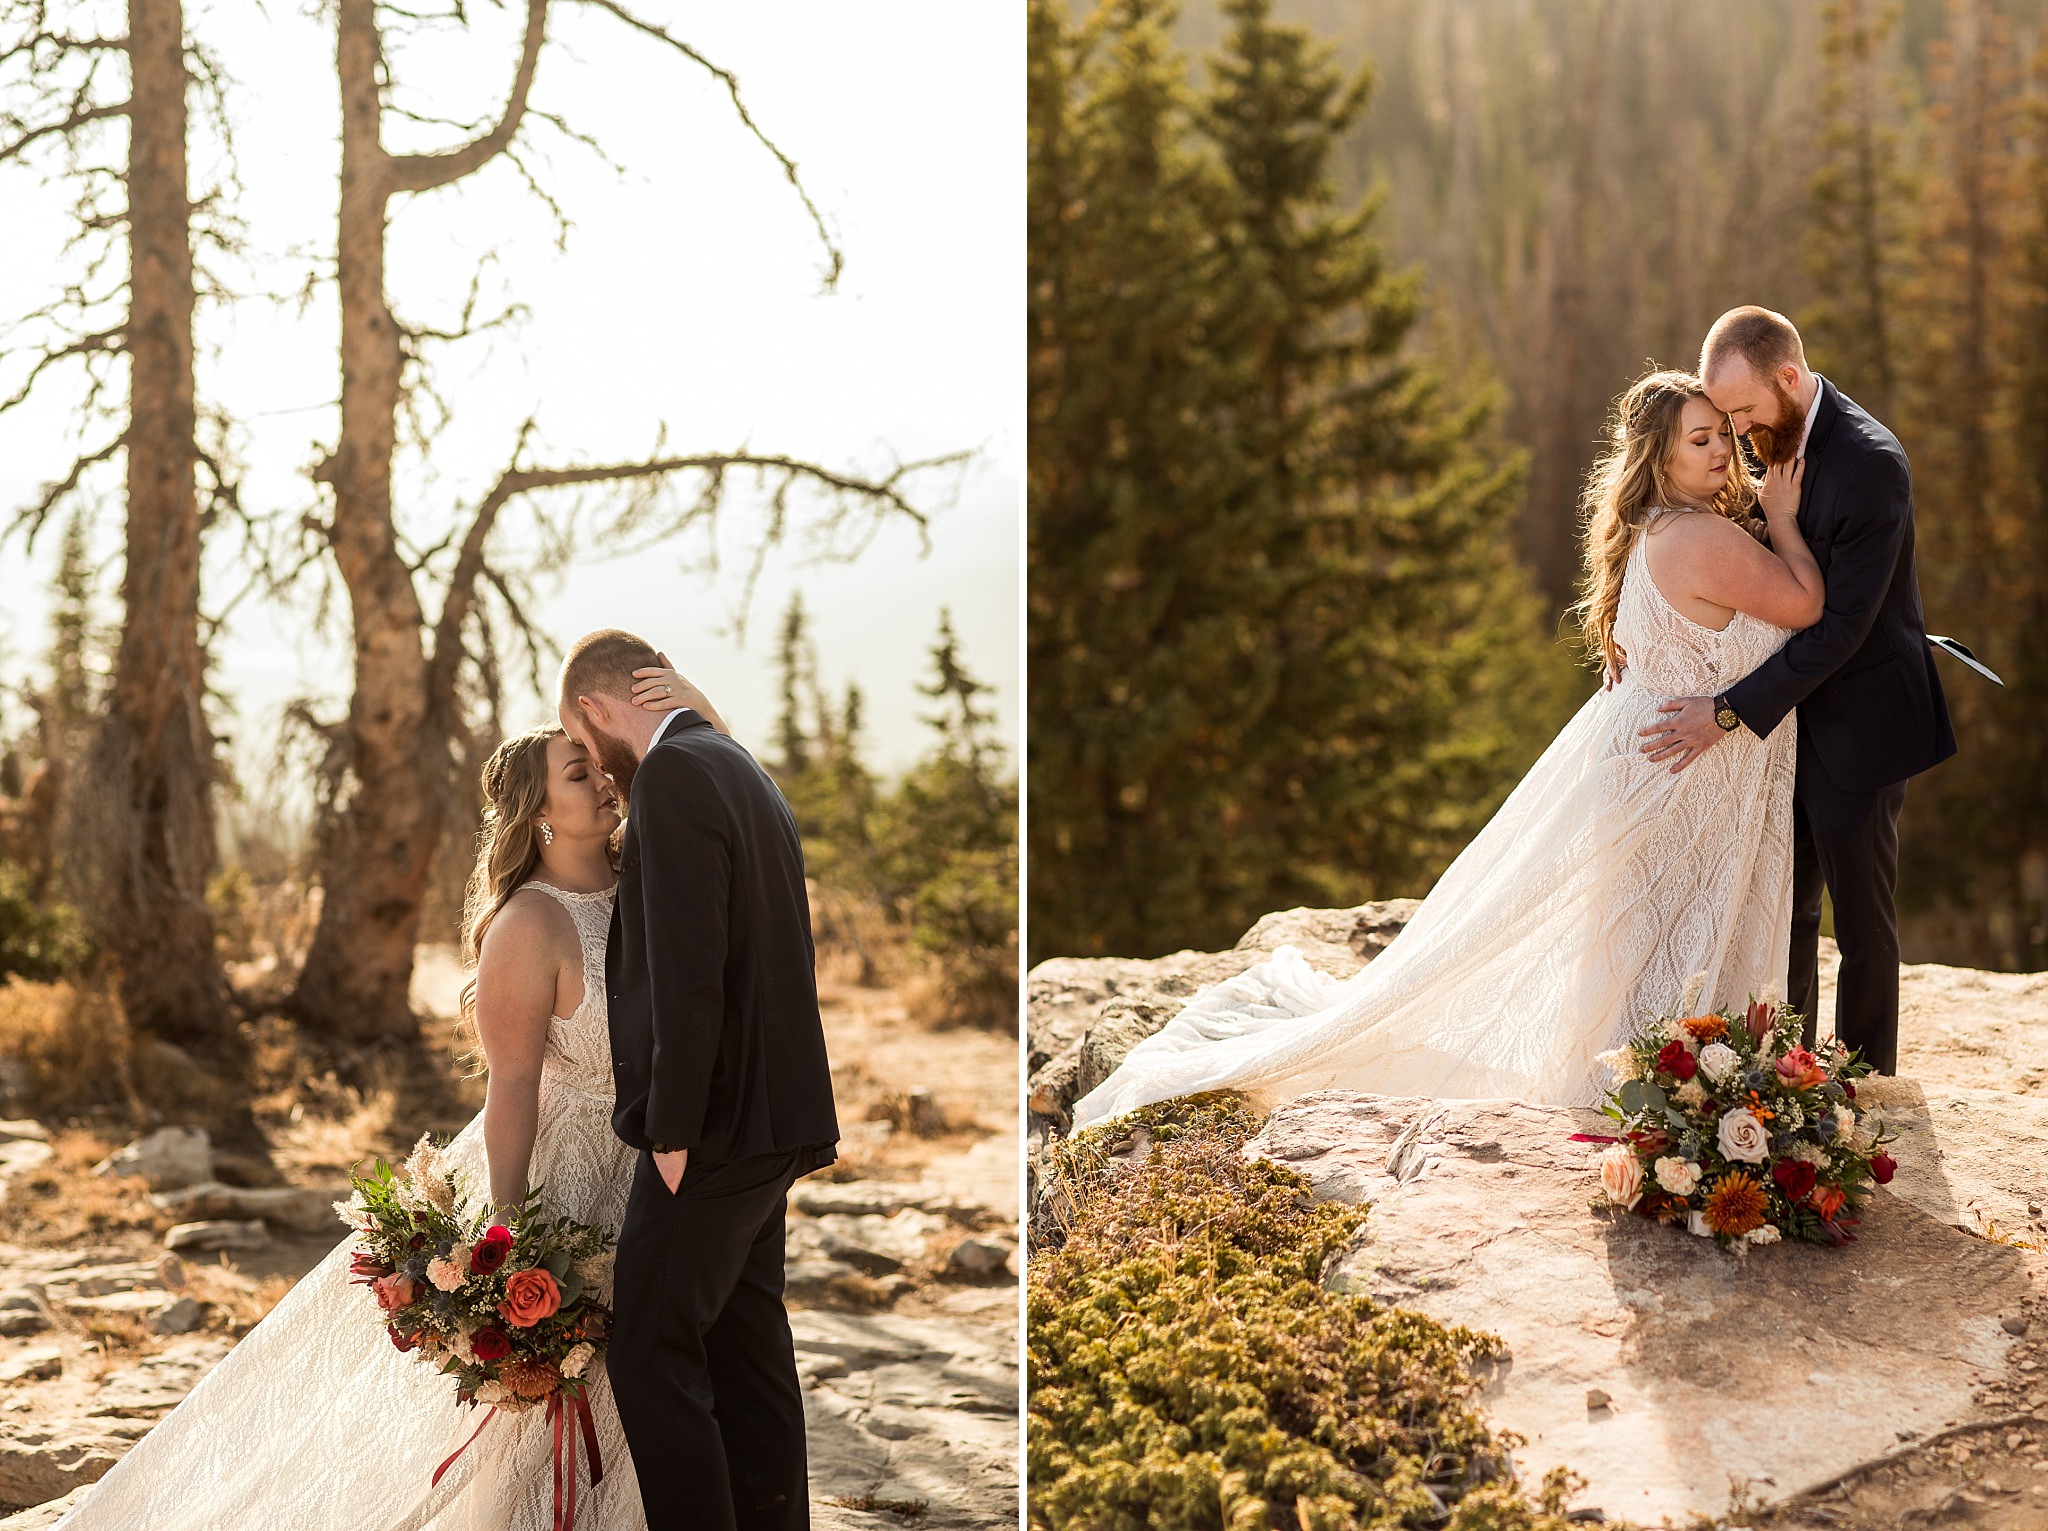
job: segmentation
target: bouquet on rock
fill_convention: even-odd
[[[604,1473],[585,1391],[587,1377],[610,1332],[611,1312],[595,1296],[610,1267],[610,1235],[586,1224],[539,1217],[537,1186],[513,1212],[510,1227],[492,1221],[488,1209],[464,1215],[458,1188],[431,1136],[423,1136],[404,1164],[394,1167],[379,1159],[367,1174],[351,1174],[352,1195],[335,1209],[356,1234],[350,1279],[369,1288],[392,1343],[454,1379],[458,1403],[490,1406],[491,1413],[545,1408],[553,1427],[556,1477],[555,1531],[569,1531],[577,1498],[576,1437],[580,1430],[589,1454],[593,1487]],[[435,1473],[435,1483],[461,1453],[460,1449]]]
[[[1784,1238],[1837,1245],[1852,1240],[1857,1211],[1875,1184],[1889,1183],[1897,1165],[1882,1149],[1888,1137],[1856,1103],[1856,1082],[1872,1069],[1835,1040],[1816,1053],[1801,1045],[1802,1018],[1788,1009],[1752,1002],[1744,1012],[1656,1018],[1623,1047],[1601,1057],[1619,1082],[1602,1109],[1622,1124],[1622,1134],[1600,1158],[1600,1185],[1609,1204],[1713,1238],[1721,1245],[1775,1243]]]

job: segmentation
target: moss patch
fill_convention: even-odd
[[[1212,1098],[1157,1108],[1054,1148],[1047,1160],[1047,1192],[1033,1228],[1028,1284],[1030,1521],[1048,1531],[1194,1531],[1453,1528],[1457,1531],[1562,1531],[1570,1481],[1559,1473],[1535,1503],[1509,1480],[1507,1448],[1471,1406],[1469,1364],[1498,1350],[1494,1338],[1323,1288],[1320,1277],[1363,1220],[1359,1208],[1313,1201],[1305,1176],[1242,1154],[1258,1124],[1239,1102]],[[1135,1137],[1136,1151],[1110,1152]]]

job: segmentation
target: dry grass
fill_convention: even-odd
[[[86,1336],[93,1358],[89,1366],[94,1380],[103,1380],[111,1373],[146,1355],[156,1353],[162,1344],[146,1320],[134,1314],[93,1314],[80,1320],[79,1326]]]
[[[8,1065],[0,1078],[1,1104],[9,1114],[59,1120],[120,1111],[138,1119],[145,1109],[136,1088],[135,1058],[132,1035],[105,980],[35,984],[11,975],[0,988],[0,1057]]]
[[[93,1176],[91,1169],[120,1145],[87,1128],[70,1128],[53,1133],[51,1159],[11,1181],[5,1204],[11,1240],[36,1247],[75,1248],[144,1236],[152,1240],[171,1225],[171,1219],[157,1212],[147,1200],[144,1182],[137,1178]]]
[[[196,1264],[185,1267],[177,1289],[208,1305],[206,1328],[222,1330],[238,1338],[246,1334],[279,1303],[294,1284],[293,1278],[280,1274],[252,1279],[237,1272],[222,1253],[216,1265]]]

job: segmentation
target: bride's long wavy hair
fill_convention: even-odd
[[[484,808],[476,861],[467,883],[461,929],[461,956],[469,975],[461,992],[461,1023],[466,1040],[476,1046],[474,1011],[476,965],[486,932],[514,892],[529,879],[540,864],[542,842],[537,823],[546,805],[549,780],[548,744],[565,733],[559,726],[550,725],[504,740],[489,757],[481,773]]]
[[[1697,375],[1662,369],[1643,376],[1616,400],[1607,429],[1608,445],[1590,472],[1580,500],[1584,570],[1580,598],[1571,609],[1594,665],[1619,667],[1626,659],[1613,634],[1627,562],[1653,511],[1676,503],[1663,474],[1680,440],[1684,406],[1690,400],[1707,396]],[[1743,524],[1757,503],[1757,485],[1738,443],[1724,487],[1706,508]]]

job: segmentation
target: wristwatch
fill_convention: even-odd
[[[1716,723],[1723,731],[1731,732],[1741,726],[1741,720],[1731,705],[1725,693],[1713,699]]]

